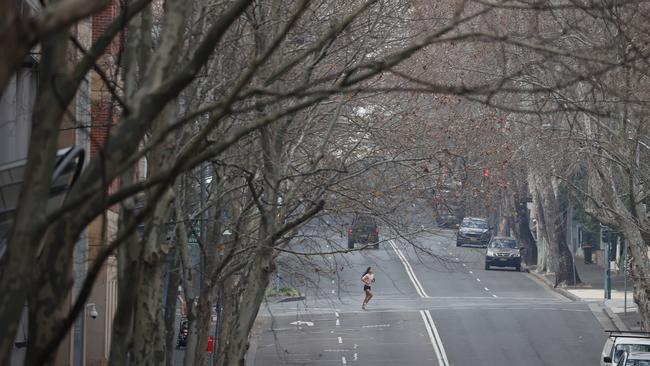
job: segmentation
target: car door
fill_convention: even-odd
[[[613,347],[614,344],[612,339],[608,338],[604,345],[601,353],[600,362],[600,366],[612,366],[611,362],[605,362],[605,357],[609,357],[611,360]]]

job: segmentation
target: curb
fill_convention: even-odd
[[[542,282],[548,287],[555,292],[573,301],[580,301],[581,299],[577,296],[573,294],[565,289],[556,287],[544,276],[535,272],[536,271],[530,271],[527,267],[525,270],[526,272]]]
[[[630,328],[623,322],[621,318],[608,307],[603,303],[603,307],[606,314],[612,321],[619,331],[630,331]]]
[[[543,283],[548,287],[557,293],[573,301],[581,301],[582,299],[563,288],[554,287],[553,283],[551,283],[549,279],[542,275],[526,268],[525,271],[529,274]],[[615,313],[603,302],[601,304],[603,310],[605,314],[614,324],[619,331],[629,331],[631,330],[622,320],[619,316]]]
[[[277,303],[292,302],[306,300],[306,297],[302,295],[298,296],[290,297],[281,297],[277,300],[273,302]]]

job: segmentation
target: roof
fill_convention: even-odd
[[[632,352],[630,353],[629,354],[627,360],[650,360],[650,352]]]
[[[626,344],[637,344],[650,345],[650,338],[643,338],[632,336],[618,336],[614,339],[614,343],[615,345]]]
[[[468,221],[486,221],[488,220],[484,218],[470,217],[466,217],[462,219],[464,220],[463,221],[467,220]]]

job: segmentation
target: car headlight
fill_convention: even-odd
[[[488,250],[486,254],[486,256],[493,257],[491,256],[495,256],[495,253],[493,251],[489,250]]]

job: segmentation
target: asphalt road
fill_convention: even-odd
[[[380,249],[312,257],[304,261],[286,260],[280,267],[281,285],[289,282],[306,294],[306,300],[297,302],[269,303],[261,309],[248,360],[249,365],[442,365],[446,366],[507,365],[596,365],[605,338],[602,325],[586,303],[572,301],[552,291],[529,274],[505,270],[483,270],[484,248],[456,248],[452,231],[432,231],[411,244],[400,240],[383,241]],[[376,282],[373,287],[375,294],[368,311],[360,310],[363,295],[360,277],[368,265],[375,269]],[[343,237],[321,244],[321,250],[335,250],[345,242]],[[297,273],[307,273],[306,277],[298,277]]]

